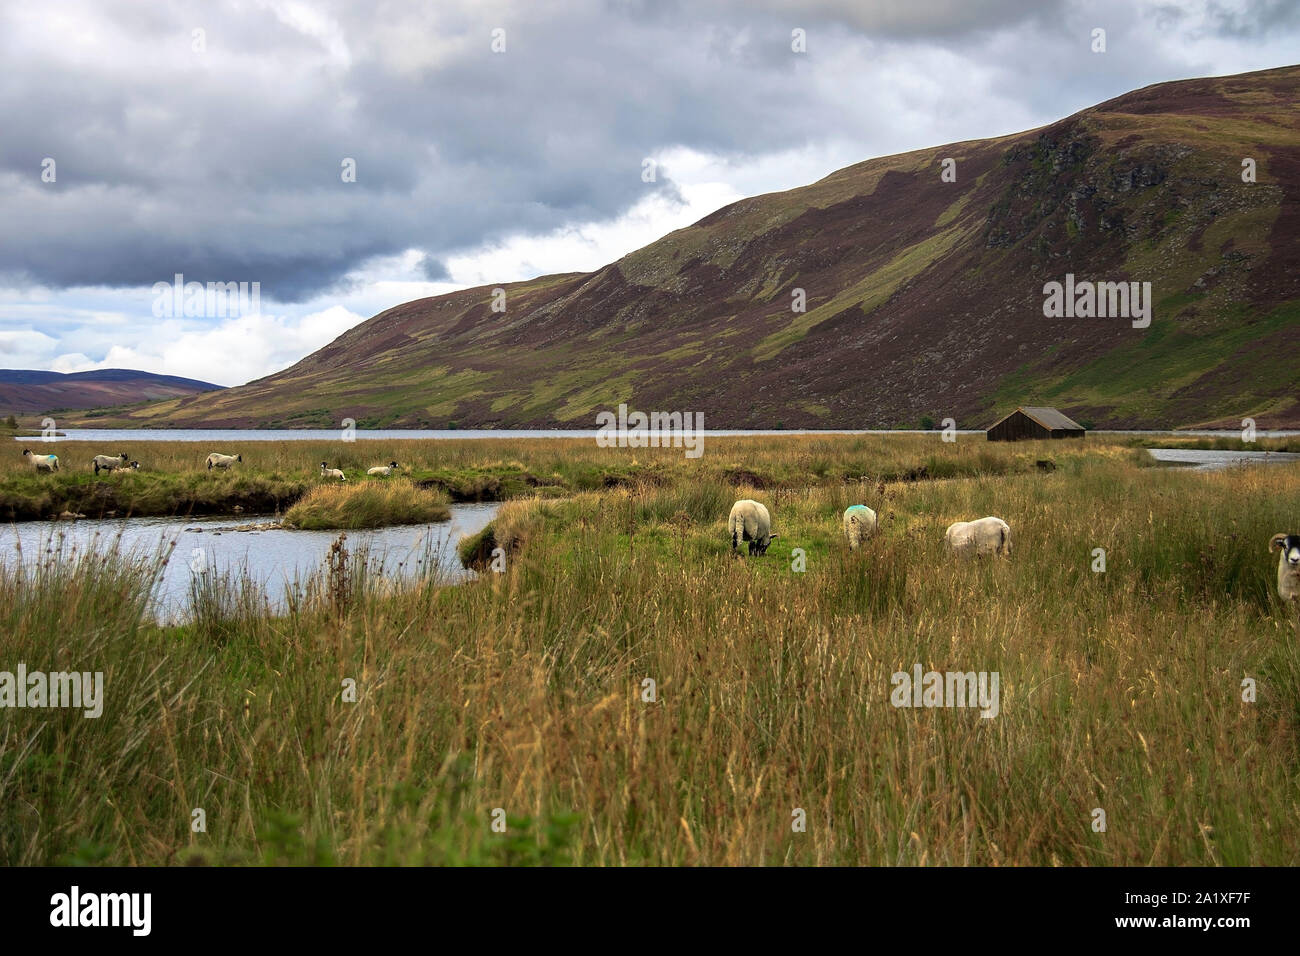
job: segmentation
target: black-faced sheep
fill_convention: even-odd
[[[346,475],[342,470],[328,467],[326,461],[321,461],[321,477],[333,480],[346,481]]]
[[[129,467],[128,463],[129,459],[127,453],[123,453],[117,457],[102,455],[97,455],[92,459],[92,463],[96,476],[101,471],[112,471],[124,467]]]
[[[59,470],[59,463],[57,455],[36,455],[27,449],[23,449],[23,455],[34,467],[37,472],[51,473]]]
[[[1277,577],[1279,595],[1284,602],[1294,602],[1300,595],[1300,536],[1280,533],[1273,536],[1270,542],[1270,551],[1279,549],[1280,553]]]
[[[367,470],[367,476],[388,477],[399,467],[396,461],[391,461],[389,465],[372,467]]]
[[[231,456],[218,453],[211,453],[207,458],[207,469],[210,470],[214,468],[223,469],[227,469],[237,462],[242,463],[242,455]]]

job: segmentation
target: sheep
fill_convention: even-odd
[[[101,470],[108,471],[112,471],[122,467],[129,467],[128,463],[129,459],[126,453],[123,453],[117,457],[102,455],[97,455],[92,459],[92,463],[96,476]]]
[[[749,542],[748,550],[749,556],[764,555],[771,543],[779,536],[771,533],[771,519],[768,509],[760,503],[751,499],[742,499],[734,503],[728,519],[728,525],[733,555],[742,540]]]
[[[321,477],[342,481],[346,481],[346,476],[343,470],[328,468],[326,461],[321,461]]]
[[[1280,553],[1277,578],[1279,596],[1285,602],[1295,601],[1300,595],[1300,535],[1278,533],[1270,540],[1270,551],[1279,549]]]
[[[864,505],[853,505],[846,509],[843,515],[843,526],[850,550],[857,550],[875,531],[877,527],[877,516],[875,511]]]
[[[59,470],[59,463],[57,455],[35,455],[28,449],[23,449],[23,456],[28,459],[37,472],[42,472],[51,473]]]
[[[999,518],[991,516],[972,521],[954,523],[946,529],[946,539],[948,547],[958,556],[963,557],[987,554],[1010,555],[1012,550],[1009,524]]]
[[[237,462],[242,463],[242,454],[234,456],[225,455],[213,452],[207,458],[207,469],[210,470],[214,468],[227,469],[233,464]]]
[[[398,467],[397,461],[392,461],[386,466],[378,466],[367,469],[367,476],[389,477]]]

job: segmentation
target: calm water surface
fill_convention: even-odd
[[[323,568],[328,551],[340,532],[283,530],[243,531],[225,530],[244,523],[263,523],[271,518],[144,518],[18,523],[0,527],[0,562],[34,562],[52,555],[68,556],[117,546],[124,552],[154,557],[174,545],[154,591],[157,618],[172,622],[185,615],[191,582],[197,573],[231,574],[234,581],[244,573],[266,591],[274,610],[284,609],[286,587]],[[446,578],[462,579],[473,575],[462,569],[454,547],[462,536],[479,531],[496,513],[499,503],[452,504],[450,522],[346,532],[349,550],[368,547],[374,567],[386,576],[399,577],[423,571],[432,562]]]
[[[1281,452],[1184,449],[1148,449],[1149,454],[1158,461],[1166,464],[1188,466],[1196,470],[1217,470],[1251,464],[1281,464],[1290,463],[1300,460],[1300,454]]]

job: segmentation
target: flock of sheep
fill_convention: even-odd
[[[994,515],[975,520],[955,522],[946,529],[945,539],[950,552],[959,557],[1011,554],[1011,529],[1007,522]],[[733,504],[728,521],[732,553],[736,552],[742,542],[748,542],[748,552],[752,556],[765,554],[772,541],[779,536],[771,532],[771,515],[764,505],[752,499],[742,499]],[[1280,551],[1277,579],[1278,594],[1285,603],[1300,600],[1300,535],[1280,533],[1270,539],[1270,551]],[[843,515],[843,529],[850,550],[857,550],[876,531],[877,519],[875,511],[865,505],[857,504],[847,508]]]
[[[989,516],[977,520],[955,522],[947,528],[945,536],[948,547],[956,555],[964,557],[992,554],[1009,556],[1011,552],[1011,530],[1007,522],[997,517]],[[733,554],[743,542],[747,542],[750,556],[766,554],[769,544],[779,536],[771,533],[771,515],[764,505],[752,499],[742,499],[733,504],[728,521],[728,528]],[[846,509],[843,515],[843,529],[850,550],[856,550],[876,531],[877,519],[875,511],[865,505],[855,504]],[[1300,537],[1297,537],[1297,590],[1300,594]]]
[[[945,531],[947,547],[957,556],[1011,555],[1011,529],[1007,522],[994,515],[975,520],[954,522]],[[752,499],[742,499],[733,504],[728,521],[732,553],[736,552],[742,542],[747,542],[749,556],[763,556],[778,535],[771,533],[771,514],[764,505]],[[1277,580],[1279,596],[1288,603],[1300,599],[1300,535],[1278,533],[1270,541],[1270,551],[1280,551]],[[843,529],[850,550],[857,550],[877,529],[877,515],[869,506],[857,504],[846,509],[843,515]],[[96,474],[124,469],[138,470],[141,464],[122,453],[117,456],[95,455],[91,463]],[[22,454],[38,473],[53,473],[60,469],[57,455],[38,455],[25,448]],[[242,461],[242,455],[232,456],[213,452],[206,457],[206,468],[224,470]],[[388,477],[398,469],[398,462],[392,461],[388,464],[368,468],[367,476]],[[348,480],[344,472],[321,461],[321,478],[339,481]]]
[[[130,459],[124,451],[119,456],[97,455],[90,461],[95,474],[123,469],[139,470],[141,462]],[[38,473],[52,473],[59,471],[60,463],[57,455],[38,455],[25,448],[21,454]],[[242,463],[242,454],[232,456],[214,452],[206,457],[206,469],[226,470],[236,463]],[[389,464],[372,467],[367,470],[367,475],[375,477],[388,477],[398,470],[398,463],[391,460]],[[342,481],[346,480],[346,474],[340,469],[329,468],[326,462],[321,461],[321,477]]]
[[[388,477],[399,469],[397,461],[392,461],[387,465],[375,466],[367,469],[366,475],[373,477]],[[340,469],[328,467],[327,462],[322,461],[320,466],[322,478],[339,481],[347,481],[346,474]]]
[[[227,469],[232,465],[243,460],[241,455],[231,456],[212,452],[207,459],[207,469]],[[320,466],[320,474],[322,478],[338,481],[347,481],[346,474],[341,469],[329,467],[327,461],[321,461]],[[395,460],[386,465],[375,466],[367,469],[367,475],[374,477],[388,477],[398,470],[398,464]]]

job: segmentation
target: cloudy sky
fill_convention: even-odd
[[[1036,127],[1150,82],[1285,66],[1300,58],[1300,5],[1292,0],[1074,0],[421,0],[245,0],[161,3],[0,0],[0,367],[72,370],[127,366],[232,385],[282,369],[376,312],[413,298],[552,272],[590,270],[742,196],[799,186],[869,157]],[[260,283],[257,307],[235,316],[161,315],[154,287],[180,273],[186,281]],[[1106,29],[1106,52],[1091,51],[1097,27]],[[803,31],[805,52],[792,50],[795,30]]]

